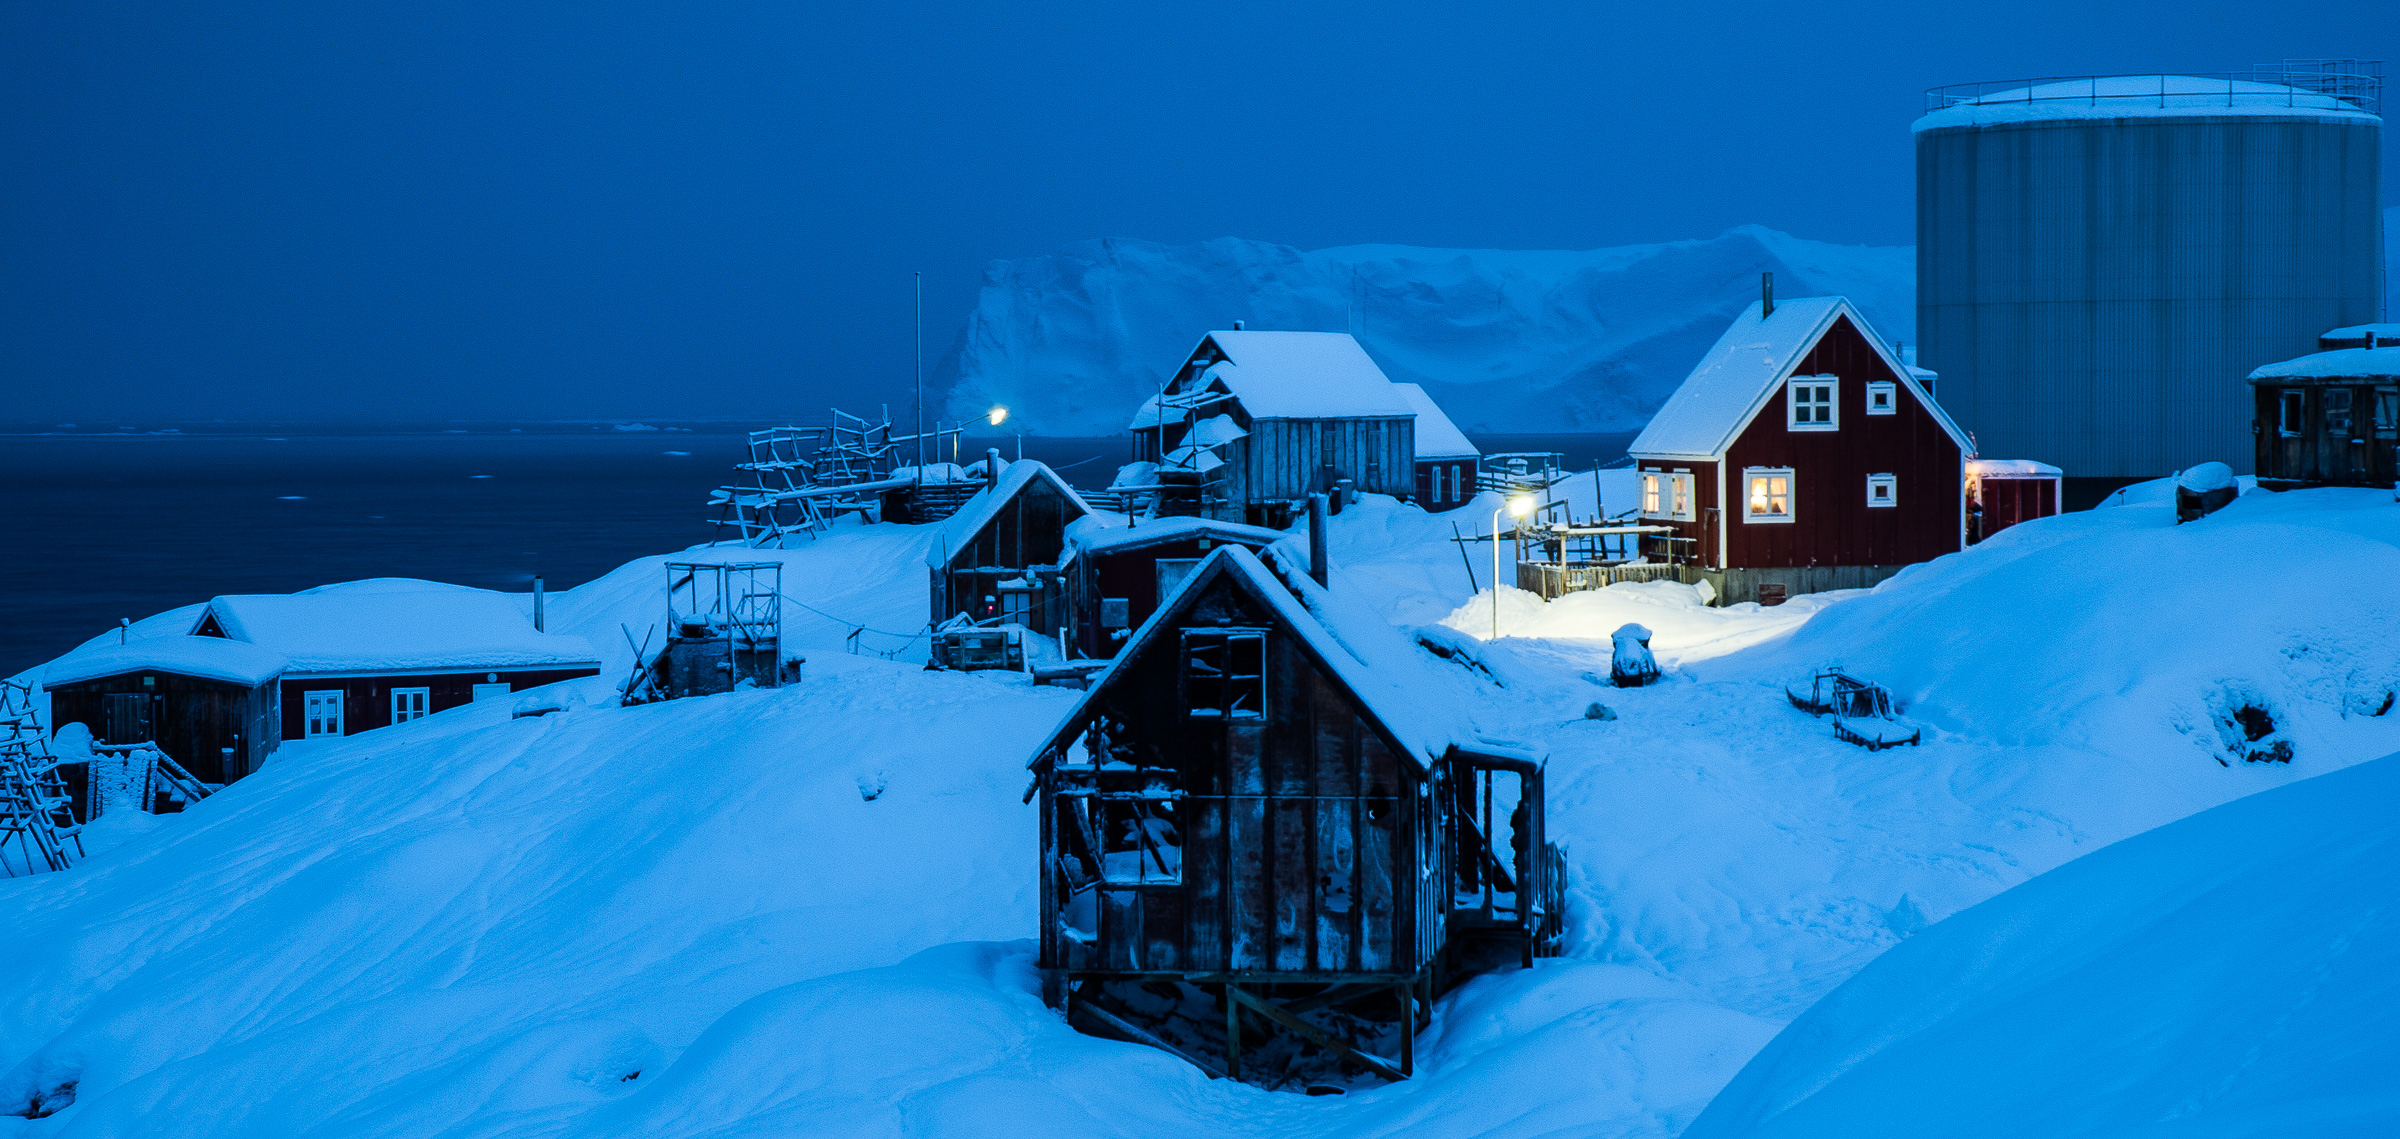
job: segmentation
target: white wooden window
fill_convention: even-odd
[[[2285,389],[2279,393],[2279,434],[2283,437],[2299,437],[2305,428],[2305,391],[2300,389]]]
[[[1887,473],[1871,474],[1867,476],[1867,506],[1871,508],[1895,507],[1897,503],[1896,475]]]
[[[1794,519],[1794,495],[1796,488],[1795,472],[1790,468],[1745,468],[1744,483],[1747,489],[1744,519],[1752,523],[1791,523]]]
[[[1646,473],[1641,476],[1641,512],[1644,518],[1659,518],[1664,517],[1662,509],[1662,486],[1663,474]]]
[[[1892,381],[1869,382],[1866,386],[1866,415],[1890,415],[1897,413],[1896,386]]]
[[[426,687],[396,688],[391,690],[391,723],[398,724],[428,715],[430,690]]]
[[[1838,409],[1836,397],[1838,378],[1832,375],[1797,376],[1787,382],[1788,428],[1795,431],[1832,431],[1838,429]]]
[[[494,683],[475,683],[471,689],[471,701],[477,701],[506,697],[512,693],[512,685],[508,682],[496,682]]]
[[[343,735],[343,693],[340,689],[304,692],[304,738],[337,737]]]
[[[1693,476],[1688,473],[1677,473],[1669,478],[1669,508],[1668,515],[1672,520],[1691,521],[1696,517],[1693,499]]]

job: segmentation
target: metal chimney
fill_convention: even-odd
[[[1321,588],[1329,586],[1329,563],[1327,521],[1327,496],[1321,492],[1309,495],[1308,506],[1310,541],[1310,575]]]
[[[1771,272],[1761,272],[1762,319],[1772,316],[1774,309],[1773,281]]]
[[[532,614],[533,624],[537,631],[545,631],[544,612],[544,582],[540,574],[533,577],[532,602]]]
[[[997,486],[1003,467],[1003,461],[997,447],[987,448],[987,478],[990,485]]]

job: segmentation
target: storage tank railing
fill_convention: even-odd
[[[2201,111],[2220,95],[2228,106],[2257,106],[2267,99],[2279,97],[2298,110],[2304,96],[2320,96],[2369,114],[2379,114],[2384,61],[2348,59],[2285,60],[2279,67],[2262,65],[2246,71],[2063,76],[1953,84],[1927,89],[1924,110],[1931,112],[1963,105],[2001,106],[2033,102],[2140,103],[2165,108],[2171,98],[2177,107]]]

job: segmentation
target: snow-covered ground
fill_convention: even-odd
[[[860,639],[901,659],[843,653],[850,628],[910,632],[924,621],[923,527],[854,527],[782,557],[787,595],[826,614],[791,627],[810,659],[802,686],[615,709],[606,696],[663,599],[655,558],[549,600],[551,626],[619,654],[567,712],[515,721],[498,701],[283,754],[261,773],[63,874],[0,883],[0,1139],[20,1135],[1673,1135],[1786,1023],[1916,930],[2105,844],[2234,799],[2400,749],[2400,715],[2378,715],[2400,678],[2400,613],[2369,584],[2400,576],[2400,511],[2386,491],[2249,495],[2202,523],[2175,528],[2169,506],[2147,501],[2029,524],[1871,590],[1775,608],[1702,609],[1680,586],[1623,587],[1548,604],[1503,590],[1500,640],[1450,533],[1488,526],[1491,498],[1441,517],[1373,499],[1334,519],[1334,586],[1465,651],[1437,698],[1490,733],[1538,742],[1550,753],[1550,834],[1569,850],[1573,929],[1568,957],[1474,980],[1443,1002],[1410,1082],[1321,1099],[1212,1082],[1161,1053],[1077,1035],[1039,1005],[1030,968],[1036,818],[1020,801],[1028,749],[1074,696],[1000,676],[923,672],[897,637]],[[1869,754],[1789,705],[1781,686],[1834,661],[1892,686],[1926,743]],[[1628,619],[1650,627],[1667,679],[1644,690],[1607,687],[1608,633]],[[2282,742],[2289,763],[2242,759]],[[1467,547],[1486,585],[1489,548]]]

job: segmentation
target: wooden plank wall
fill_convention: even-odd
[[[2343,377],[2342,382],[2255,384],[2255,471],[2260,478],[2304,483],[2388,487],[2400,473],[2399,441],[2374,428],[2375,383],[2355,383]],[[2307,427],[2295,437],[2282,434],[2280,396],[2286,390],[2302,390]],[[2351,392],[2351,429],[2345,433],[2332,429],[2327,412],[2326,391],[2339,388]]]
[[[1415,490],[1414,421],[1410,418],[1295,419],[1263,419],[1252,422],[1249,436],[1235,445],[1242,448],[1242,470],[1229,482],[1240,503],[1294,500],[1324,489],[1318,482],[1324,466],[1331,465],[1361,491],[1411,498]]]
[[[53,724],[82,723],[91,730],[96,741],[118,743],[155,742],[174,761],[205,783],[227,783],[255,770],[280,742],[274,683],[253,688],[168,673],[155,672],[103,678],[51,690]],[[109,739],[106,734],[106,695],[138,692],[151,697],[152,741]],[[226,764],[223,748],[234,748],[231,765]],[[154,678],[151,686],[140,684],[144,674]]]

